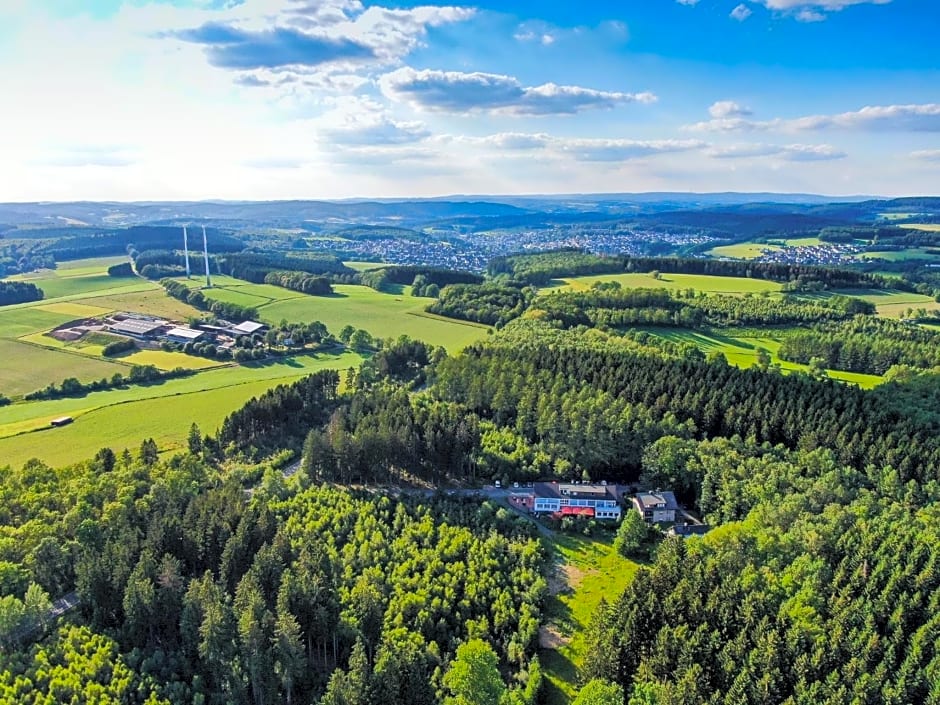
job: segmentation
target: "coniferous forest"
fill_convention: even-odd
[[[681,310],[685,297],[615,290],[556,296],[455,356],[410,339],[389,340],[356,370],[320,372],[251,400],[211,435],[193,426],[186,452],[162,459],[149,439],[133,454],[102,449],[93,460],[56,470],[35,461],[2,471],[0,511],[0,702],[25,703],[89,701],[144,703],[382,703],[539,703],[543,675],[537,652],[539,627],[544,623],[551,550],[531,521],[496,503],[434,488],[541,479],[601,479],[669,488],[714,528],[701,538],[661,538],[622,594],[606,594],[591,624],[579,703],[604,692],[605,702],[680,704],[940,703],[940,540],[936,503],[940,496],[940,408],[936,371],[903,368],[875,391],[776,369],[741,369],[684,347],[652,347],[642,338],[563,319],[567,310],[627,310],[632,303]],[[871,329],[871,355],[887,347],[890,329],[830,301],[831,320],[793,339],[792,346],[853,345]],[[898,360],[930,353],[913,332],[895,336]],[[73,593],[79,610],[56,624],[50,616],[50,601]]]

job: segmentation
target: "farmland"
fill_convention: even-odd
[[[567,278],[557,281],[556,285],[542,291],[548,292],[560,290],[588,290],[597,282],[616,282],[625,288],[662,288],[674,291],[691,289],[708,293],[737,294],[772,292],[780,292],[783,286],[779,283],[760,279],[683,274],[662,274],[657,278],[651,274],[631,273],[627,274],[586,276]]]
[[[106,267],[124,258],[106,258],[76,262],[29,275],[47,294],[43,301],[0,309],[0,393],[14,398],[72,376],[86,383],[129,371],[131,365],[154,365],[160,369],[187,368],[198,374],[157,384],[89,393],[79,397],[18,403],[0,409],[0,458],[17,465],[34,456],[58,465],[91,456],[102,446],[136,446],[145,437],[154,437],[162,451],[178,448],[194,420],[211,433],[228,413],[269,388],[324,368],[344,369],[357,366],[362,358],[355,353],[300,355],[267,363],[235,365],[179,353],[143,349],[108,359],[102,359],[103,340],[60,341],[44,334],[51,329],[73,320],[126,310],[181,320],[201,312],[168,296],[158,284],[135,278],[117,279],[106,276]],[[485,327],[433,316],[422,312],[428,300],[378,292],[362,286],[339,286],[334,297],[313,297],[270,285],[260,285],[220,276],[213,279],[218,288],[206,291],[210,297],[256,307],[266,322],[322,320],[335,333],[348,324],[382,338],[406,334],[454,351],[485,335]],[[48,429],[49,419],[70,414],[76,422],[62,429]]]
[[[208,298],[257,307],[261,321],[276,323],[282,320],[293,321],[322,321],[332,332],[337,332],[347,325],[364,329],[374,336],[385,339],[406,335],[455,352],[485,335],[485,326],[428,314],[424,310],[430,299],[409,296],[405,291],[399,295],[381,292],[360,285],[335,285],[333,296],[311,296],[268,285],[251,284],[225,277],[218,279],[218,286],[204,292]]]
[[[184,442],[191,423],[196,421],[205,432],[214,432],[225,416],[251,398],[276,385],[289,382],[317,370],[330,368],[343,369],[357,366],[362,359],[358,354],[347,352],[340,354],[302,355],[270,362],[216,369],[186,378],[170,380],[157,384],[90,393],[81,397],[32,402],[0,408],[0,456],[15,466],[32,457],[39,457],[49,463],[62,464],[92,456],[102,445],[120,449],[129,445],[136,447],[142,438],[153,437],[162,451],[177,448]],[[49,419],[63,415],[74,416],[75,423],[60,429],[48,429]]]

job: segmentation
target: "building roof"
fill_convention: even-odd
[[[618,500],[618,485],[580,484],[549,482],[538,482],[534,484],[534,493],[537,497],[548,498],[558,498],[565,497],[587,499],[603,499]]]
[[[657,491],[655,492],[641,492],[637,494],[634,500],[642,510],[663,509],[678,509],[678,504],[672,491]]]
[[[245,321],[232,328],[232,331],[240,334],[249,335],[253,334],[266,327],[265,324],[252,321]]]
[[[183,327],[178,327],[172,329],[166,333],[167,337],[182,338],[182,339],[195,340],[204,335],[204,331],[195,330]]]
[[[167,324],[165,321],[153,320],[126,319],[121,321],[114,322],[109,324],[110,330],[114,332],[140,336],[144,336],[152,334]]]

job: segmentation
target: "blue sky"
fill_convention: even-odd
[[[6,0],[0,7],[0,89],[8,98],[0,135],[5,164],[0,180],[4,200],[251,198],[334,198],[358,196],[429,196],[459,193],[554,193],[644,191],[768,191],[891,195],[940,193],[940,7],[926,0],[628,0],[584,3],[511,0],[441,5],[350,0]]]

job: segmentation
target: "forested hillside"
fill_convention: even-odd
[[[162,460],[152,439],[120,457],[105,448],[85,464],[54,470],[37,461],[0,471],[0,698],[7,702],[83,701],[150,703],[252,703],[528,705],[538,702],[542,668],[536,654],[548,587],[549,554],[533,522],[492,501],[434,492],[434,488],[541,479],[609,480],[668,489],[714,528],[702,538],[653,540],[652,557],[621,594],[606,594],[587,637],[590,648],[578,681],[597,680],[578,702],[598,691],[631,705],[870,703],[940,703],[940,583],[936,504],[940,496],[940,398],[933,358],[931,332],[873,318],[856,299],[805,300],[708,296],[602,287],[535,298],[525,286],[455,284],[450,299],[487,315],[519,307],[498,332],[454,356],[406,337],[385,341],[358,370],[319,372],[254,398],[208,435],[193,427],[187,451]],[[615,330],[609,317],[636,310],[656,310],[731,326],[747,316],[824,319],[793,338],[794,354],[831,353],[869,365],[896,356],[892,379],[873,392],[800,373],[785,375],[767,365],[742,370],[686,344],[649,345],[649,336]],[[56,627],[47,623],[49,602],[76,590],[81,609]],[[584,519],[573,527],[589,534],[600,527]]]

